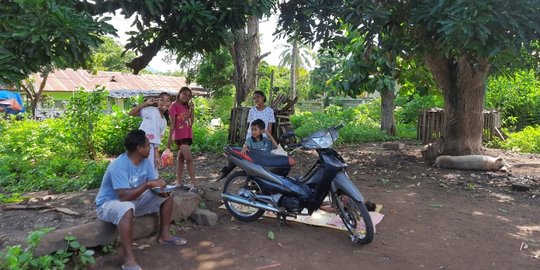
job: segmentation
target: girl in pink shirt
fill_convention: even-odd
[[[167,144],[167,148],[170,149],[173,138],[179,149],[178,154],[176,186],[182,186],[196,193],[198,192],[198,183],[196,179],[193,164],[193,158],[190,149],[193,139],[192,125],[194,120],[193,105],[191,101],[192,95],[191,89],[187,87],[182,87],[179,92],[176,100],[169,109],[171,124],[169,139]],[[184,169],[184,163],[186,163],[192,186],[188,185],[182,181],[182,176]]]

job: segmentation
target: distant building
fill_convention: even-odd
[[[44,117],[62,112],[66,103],[73,94],[81,87],[85,88],[87,91],[91,91],[98,86],[104,86],[109,92],[109,106],[114,104],[125,107],[125,99],[131,97],[139,95],[148,96],[156,96],[162,92],[169,92],[174,98],[181,87],[187,86],[192,89],[194,96],[208,96],[207,92],[203,87],[193,84],[187,84],[185,78],[181,77],[158,75],[135,75],[127,73],[99,71],[95,74],[90,73],[85,70],[80,70],[67,69],[63,70],[56,70],[49,74],[44,90],[42,94],[51,97],[54,103],[53,108],[45,109],[40,105],[35,113]],[[42,80],[40,74],[34,74],[35,84],[35,89],[38,90]]]

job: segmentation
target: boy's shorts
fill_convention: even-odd
[[[142,216],[147,214],[159,212],[161,204],[168,198],[159,197],[155,194],[149,190],[146,190],[136,201],[127,201],[111,200],[104,203],[96,209],[98,219],[103,221],[112,223],[117,225],[127,212],[132,208],[135,216]]]

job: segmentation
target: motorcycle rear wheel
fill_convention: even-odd
[[[248,199],[252,196],[262,194],[262,190],[258,184],[251,179],[249,179],[246,173],[242,171],[238,171],[230,175],[225,182],[223,189],[223,193],[227,193],[236,195],[241,196]],[[231,215],[237,219],[241,221],[254,221],[258,219],[263,215],[265,211],[257,208],[244,205],[228,201],[224,201],[225,206]]]
[[[368,211],[363,201],[357,201],[344,194],[342,194],[336,197],[336,204],[339,210],[340,216],[345,226],[349,232],[351,239],[354,243],[363,244],[368,244],[373,240],[374,230],[372,221]]]

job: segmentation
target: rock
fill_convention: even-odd
[[[90,248],[109,244],[115,241],[118,237],[118,233],[115,225],[97,220],[92,222],[72,227],[60,229],[44,235],[41,241],[34,251],[34,256],[41,256],[50,254],[60,249],[65,249],[66,245],[65,236],[70,235],[75,236],[78,242],[83,245]],[[159,219],[157,213],[135,218],[133,235],[135,239],[151,236],[159,231]]]
[[[172,217],[172,221],[182,221],[190,217],[194,211],[198,208],[199,203],[201,199],[200,196],[192,192],[178,192],[174,194],[174,203]]]
[[[405,147],[404,143],[399,143],[392,142],[388,143],[384,143],[383,146],[384,149],[397,150],[401,150],[405,148]]]
[[[513,183],[512,186],[512,190],[519,191],[529,191],[531,187],[527,184]]]
[[[191,217],[197,224],[202,225],[208,226],[212,226],[217,224],[217,214],[211,211],[204,209],[196,209],[191,216]]]

